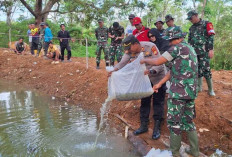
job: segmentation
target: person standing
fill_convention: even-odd
[[[43,47],[44,43],[44,29],[45,31],[44,27],[45,23],[43,22],[40,23],[39,36],[39,42],[38,46],[37,55],[38,57]]]
[[[167,62],[171,62],[171,69],[161,81],[157,84],[153,86],[154,91],[158,92],[164,83],[168,80],[170,80],[171,84],[167,102],[168,109],[167,118],[168,127],[170,131],[170,148],[172,152],[173,157],[180,157],[179,151],[180,147],[181,147],[182,131],[186,131],[187,135],[190,145],[190,149],[184,150],[189,154],[195,157],[199,157],[199,152],[198,137],[195,125],[193,121],[195,117],[195,105],[194,101],[197,96],[197,77],[198,65],[196,52],[194,50],[188,43],[183,40],[187,33],[171,33],[166,39],[170,41],[171,48],[169,50],[162,54],[162,56],[156,59],[141,59],[140,64],[161,65]]]
[[[31,24],[31,30],[32,40],[31,49],[31,53],[33,56],[36,52],[37,55],[37,51],[39,42],[39,29],[35,27],[35,24]]]
[[[106,66],[109,66],[109,57],[107,45],[108,35],[109,31],[107,27],[104,26],[104,21],[101,19],[99,19],[98,22],[99,27],[95,29],[95,34],[97,41],[96,58],[96,69],[100,69],[101,52],[102,48],[103,49],[104,55]]]
[[[163,35],[163,33],[165,29],[163,27],[164,23],[159,17],[154,24],[162,37]]]
[[[61,62],[64,62],[64,52],[66,48],[67,51],[67,61],[70,62],[71,62],[71,48],[69,44],[69,40],[71,40],[71,37],[68,31],[65,30],[65,25],[63,24],[60,25],[61,30],[58,32],[58,36],[57,36],[60,42],[61,56]]]
[[[48,55],[47,54],[48,49],[50,41],[52,41],[53,37],[51,29],[49,28],[47,23],[45,23],[44,26],[44,56]]]
[[[130,24],[128,25],[127,26],[125,31],[126,37],[133,34],[133,32],[136,28],[135,27],[133,24],[133,20],[135,17],[135,15],[134,14],[130,14],[129,16],[129,20]]]
[[[215,96],[215,91],[214,93],[213,86],[212,75],[210,67],[210,59],[214,57],[214,52],[213,48],[215,31],[214,32],[213,26],[211,22],[202,20],[198,17],[198,13],[194,10],[187,13],[188,17],[187,20],[188,20],[193,24],[190,28],[189,30],[189,34],[188,43],[193,46],[197,54],[198,60],[198,91],[202,91],[202,83],[203,77],[205,77],[208,87],[208,94],[211,96]]]
[[[109,53],[110,65],[113,66],[114,66],[115,58],[115,54],[116,56],[116,57],[118,64],[121,60],[123,53],[122,47],[121,42],[122,44],[122,39],[124,39],[124,28],[121,26],[120,26],[118,22],[114,22],[112,26],[109,29],[109,38],[111,38],[111,43]]]
[[[173,33],[173,32],[176,33],[182,32],[182,31],[180,26],[176,26],[174,23],[174,17],[173,19],[172,15],[168,14],[170,15],[166,15],[165,17],[165,21],[168,27],[163,33],[163,36],[169,38],[167,37]]]
[[[32,40],[31,31],[31,24],[28,24],[28,29],[27,34],[29,41],[29,45],[31,49]]]
[[[153,130],[152,139],[156,139],[155,140],[159,138],[161,133],[161,122],[163,121],[164,107],[164,101],[166,92],[166,88],[165,84],[163,84],[158,93],[153,93],[151,96],[141,99],[140,114],[140,127],[136,130],[134,132],[135,135],[138,135],[144,133],[148,131],[149,120],[149,116],[151,107],[151,101],[153,100],[152,104],[153,108],[154,129]],[[114,67],[114,71],[116,71],[122,68],[128,63],[132,61],[137,58],[137,56],[141,53],[143,53],[145,58],[158,58],[160,55],[159,51],[154,43],[148,42],[140,42],[132,35],[129,36],[123,40],[123,45],[125,53],[124,54],[121,61]],[[151,82],[151,85],[154,85],[158,83],[165,75],[164,65],[157,66],[153,66],[149,64],[146,64],[146,69],[145,74],[148,75]],[[108,74],[111,75],[112,71]]]
[[[133,35],[140,41],[149,41],[149,39],[147,33],[148,35],[149,28],[147,28],[144,26],[142,24],[141,18],[137,17],[136,16],[133,20],[133,25],[137,28],[133,31]]]

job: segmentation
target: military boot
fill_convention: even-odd
[[[96,69],[100,69],[100,65],[99,67],[100,63],[96,63],[97,65],[96,64]]]
[[[212,78],[208,79],[206,79],[206,80],[208,87],[208,94],[211,96],[215,96],[215,94],[213,89],[213,85]]]
[[[106,67],[109,66],[109,62],[106,62]]]
[[[156,139],[160,138],[160,129],[161,121],[160,120],[156,120],[154,126],[153,134],[152,135],[152,139],[158,140]]]
[[[190,144],[190,148],[186,148],[185,151],[187,153],[193,156],[194,157],[199,157],[199,150],[198,139],[197,132],[195,131],[190,131],[188,132],[187,133],[188,139]]]
[[[144,133],[148,131],[148,122],[141,122],[140,127],[132,133],[134,133],[134,135],[138,135]]]
[[[198,92],[202,92],[202,87],[203,77],[199,77],[201,78],[198,78]]]
[[[173,157],[180,157],[180,153],[179,152],[181,145],[181,135],[176,135],[172,133],[170,135],[170,149],[172,153]]]

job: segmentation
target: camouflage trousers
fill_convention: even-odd
[[[175,134],[176,135],[181,135],[182,131],[191,131],[196,130],[195,124],[194,124],[193,120],[195,117],[195,104],[193,99],[188,100],[182,99],[173,99],[169,98],[167,102],[168,108],[167,119],[168,127],[171,133]]]
[[[210,67],[210,59],[207,52],[203,52],[205,53],[202,53],[198,55],[197,54],[198,62],[198,78],[203,77],[203,76],[207,79],[213,78],[212,77],[212,75]]]
[[[118,63],[121,61],[123,54],[122,45],[120,44],[111,44],[109,54],[110,61],[110,65],[114,65],[115,57],[115,55]]]
[[[99,64],[100,64],[101,56],[101,52],[103,49],[104,55],[104,56],[106,63],[109,63],[109,56],[108,51],[107,42],[98,42],[96,52],[96,63]]]
[[[44,43],[44,41],[45,40],[41,39],[40,38],[38,46],[38,50],[37,53],[39,54],[42,49],[44,46],[43,47]]]

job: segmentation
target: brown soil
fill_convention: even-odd
[[[4,80],[13,80],[31,89],[34,89],[44,94],[54,96],[63,100],[72,102],[75,104],[99,114],[100,107],[107,97],[107,73],[102,62],[100,71],[95,69],[95,59],[93,58],[89,59],[89,69],[86,71],[85,58],[72,58],[72,62],[68,63],[52,64],[50,60],[45,60],[42,58],[37,58],[30,55],[20,56],[9,51],[9,49],[0,49],[0,78]],[[198,131],[200,143],[200,148],[203,153],[210,155],[218,148],[229,154],[232,154],[232,80],[232,71],[220,70],[222,71],[213,71],[214,86],[216,97],[211,97],[207,95],[207,89],[205,81],[203,87],[205,90],[201,92],[196,100],[196,107],[197,117],[195,121]],[[109,120],[111,124],[123,133],[125,125],[117,118],[113,115],[117,114],[126,120],[133,128],[137,128],[139,125],[139,112],[140,102],[138,101],[121,102],[117,101],[113,101],[110,109]],[[155,141],[151,139],[153,124],[153,120],[151,115],[150,122],[150,132],[140,136],[152,147],[164,149],[165,147],[162,141],[159,140]],[[168,137],[169,133],[165,122],[162,128],[162,137]],[[207,128],[209,131],[200,132],[199,128]],[[184,141],[188,143],[185,136],[184,137]]]

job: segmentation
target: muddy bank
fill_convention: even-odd
[[[100,70],[95,70],[95,59],[89,59],[89,69],[86,71],[85,58],[73,58],[71,63],[62,63],[55,65],[51,64],[51,61],[33,57],[29,55],[21,56],[11,53],[6,49],[0,49],[0,78],[6,80],[13,80],[31,89],[34,89],[44,94],[57,97],[58,98],[65,101],[70,101],[77,105],[78,105],[85,109],[88,109],[96,113],[99,113],[99,109],[107,96],[107,75],[102,61]],[[203,87],[204,91],[200,93],[196,101],[196,107],[197,117],[195,121],[198,131],[200,143],[200,148],[202,152],[208,155],[213,153],[218,148],[229,154],[232,154],[232,84],[231,80],[232,76],[232,71],[213,71],[214,85],[217,97],[209,97],[207,93],[205,81]],[[113,101],[110,111],[109,120],[112,125],[124,133],[125,124],[120,121],[114,114],[117,114],[124,118],[133,128],[137,128],[139,125],[139,113],[140,101],[135,101],[123,102]],[[164,149],[165,145],[159,140],[155,141],[151,139],[152,130],[148,133],[140,136],[152,147]],[[165,122],[162,128],[162,137],[168,137],[169,133]],[[153,129],[153,121],[151,115],[150,122],[150,128]],[[185,136],[183,137],[185,142],[188,143]],[[203,131],[199,128],[205,128]],[[210,131],[205,131],[206,128]]]

